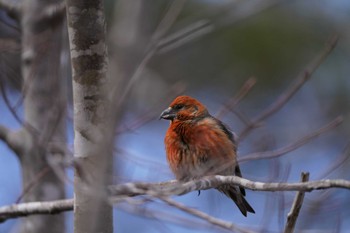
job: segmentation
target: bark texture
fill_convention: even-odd
[[[114,127],[111,120],[111,110],[108,99],[109,90],[107,89],[108,85],[107,70],[108,65],[107,52],[105,41],[105,22],[103,1],[99,0],[88,1],[84,0],[66,0],[67,5],[68,29],[70,45],[73,76],[74,125],[74,141],[75,157],[77,164],[74,181],[75,194],[74,207],[74,233],[87,233],[91,232],[109,233],[113,233],[112,216],[112,208],[107,202],[107,197],[106,188],[111,176],[113,139]]]
[[[61,2],[57,0],[46,1],[42,0],[31,0],[27,1],[23,1],[21,23],[22,33],[22,71],[24,83],[23,89],[25,122],[23,128],[17,135],[20,139],[22,143],[21,150],[16,151],[19,156],[22,167],[23,185],[23,200],[27,202],[57,200],[57,199],[65,199],[64,184],[54,171],[53,166],[50,162],[56,159],[57,154],[50,153],[50,146],[54,143],[61,146],[65,146],[65,128],[64,119],[66,112],[66,100],[65,81],[60,74],[60,62],[62,34],[63,29],[62,24],[63,17],[61,15],[53,17],[44,13],[48,7],[52,7]],[[41,233],[48,232],[59,233],[64,232],[65,228],[64,219],[64,215],[38,215],[24,218],[20,228],[20,232],[31,233]],[[57,164],[57,169],[60,169]]]

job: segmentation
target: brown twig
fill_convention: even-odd
[[[118,208],[131,214],[136,215],[142,216],[142,217],[155,220],[160,220],[188,228],[188,227],[202,229],[206,229],[210,226],[205,222],[199,221],[201,220],[190,219],[186,216],[182,216],[178,214],[172,213],[171,211],[167,211],[162,207],[163,208],[156,207],[158,208],[149,208],[151,207],[145,208],[144,206],[126,205],[119,205]]]
[[[35,186],[36,185],[38,185],[40,181],[50,170],[49,166],[46,166],[45,168],[41,170],[38,174],[35,175],[34,179],[29,182],[31,183],[29,183],[24,187],[22,192],[18,198],[17,197],[16,203],[19,203],[24,196],[32,190]]]
[[[255,128],[263,121],[275,113],[283,107],[297,92],[311,77],[315,71],[320,65],[328,56],[335,47],[337,43],[338,39],[338,35],[335,35],[327,42],[325,47],[304,70],[304,71],[297,76],[294,83],[292,84],[269,106],[256,117],[253,119],[252,123],[243,130],[239,135],[238,141],[242,140]]]
[[[240,2],[238,7],[236,2],[230,2],[221,7],[214,11],[214,13],[206,14],[204,20],[202,15],[202,18],[192,23],[182,23],[189,26],[184,27],[164,38],[159,42],[158,47],[158,53],[165,53],[178,48],[186,44],[194,41],[206,35],[226,26],[241,22],[246,19],[253,16],[258,14],[270,8],[275,6],[282,1],[276,0],[268,0],[266,1],[256,2],[246,1]]]
[[[160,38],[164,36],[171,27],[180,13],[184,5],[187,0],[183,0],[179,1],[174,1],[158,25],[158,26],[152,37],[152,39],[149,45],[145,55],[130,78],[130,79],[123,91],[121,96],[118,99],[118,105],[121,105],[124,101],[127,95],[132,87],[141,76],[141,74],[145,68],[148,63],[155,54],[158,48],[157,44],[159,43]],[[112,98],[115,99],[117,98]]]
[[[318,179],[321,179],[327,176],[336,169],[345,163],[345,161],[349,159],[350,155],[350,142],[348,142],[343,150],[342,155],[333,163],[324,171],[323,171],[321,175],[317,176],[320,178]]]
[[[252,231],[247,230],[241,227],[239,227],[230,222],[224,221],[222,220],[209,215],[203,212],[189,207],[181,203],[175,201],[169,198],[158,196],[157,198],[161,200],[169,205],[174,207],[187,213],[197,217],[206,221],[214,225],[230,231],[246,233],[251,233]]]
[[[239,103],[247,94],[252,88],[256,83],[256,80],[253,76],[246,81],[236,95],[229,100],[228,100],[226,104],[225,103],[221,109],[220,109],[216,115],[216,117],[220,119],[221,118],[229,111],[233,111],[233,110]]]
[[[9,3],[8,1],[0,0],[0,9],[4,10],[5,11],[13,18],[19,22],[21,14],[21,10],[20,6]]]
[[[244,156],[237,161],[242,162],[244,162],[252,160],[265,159],[269,159],[278,157],[297,149],[298,148],[302,146],[321,135],[333,129],[338,126],[343,122],[343,116],[339,116],[326,125],[313,132],[286,146],[273,151],[257,152]]]
[[[284,233],[293,233],[294,231],[295,226],[304,198],[305,192],[301,191],[298,191],[296,195],[290,211],[287,216],[287,222],[285,228]],[[306,173],[302,172],[301,175],[301,182],[305,182],[309,181],[309,173]]]
[[[24,125],[24,123],[20,117],[18,115],[15,109],[15,107],[12,107],[12,106],[9,99],[8,98],[7,93],[6,95],[6,91],[3,84],[1,82],[0,84],[0,91],[3,99],[7,107],[12,115],[15,119],[20,125]]]

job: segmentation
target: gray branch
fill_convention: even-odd
[[[173,181],[158,183],[150,183],[144,182],[119,184],[121,185],[110,186],[110,190],[113,195],[124,196],[151,195],[161,195],[165,196],[176,195],[183,195],[196,190],[205,190],[217,187],[224,184],[233,184],[255,191],[299,191],[310,192],[314,190],[336,188],[350,189],[350,181],[342,179],[328,180],[330,179],[315,181],[291,183],[271,183],[257,182],[234,176],[221,176],[217,175],[215,176],[207,176],[199,180],[195,180],[184,183]]]
[[[294,231],[295,226],[304,198],[305,192],[301,191],[298,191],[296,195],[292,206],[290,211],[288,214],[287,219],[287,223],[285,228],[284,233],[293,233]],[[309,179],[309,173],[304,173],[304,171],[301,175],[301,182],[307,182]]]
[[[0,0],[0,9],[1,9],[5,11],[12,17],[16,20],[19,21],[19,19],[21,15],[21,7],[17,5],[7,2],[9,1]]]
[[[183,195],[196,190],[205,190],[217,187],[224,184],[234,184],[255,191],[268,191],[272,192],[277,191],[293,191],[310,192],[315,190],[335,188],[350,189],[350,181],[342,179],[328,180],[330,179],[316,181],[289,183],[271,183],[257,182],[234,176],[217,176],[204,177],[199,180],[195,180],[185,183],[181,183],[174,180],[158,183],[137,182],[114,185],[109,187],[111,200],[114,202],[122,201],[133,196],[146,195],[154,197],[165,197],[175,195]],[[7,219],[21,217],[34,214],[48,214],[57,213],[74,209],[73,208],[73,199],[63,200],[43,202],[26,203],[9,206],[0,207],[0,222]]]
[[[36,202],[24,203],[7,206],[0,207],[0,223],[5,221],[8,219],[13,218],[24,217],[29,215],[42,214],[57,214],[62,212],[65,211],[73,210],[73,204],[74,200],[72,199],[65,199],[67,200],[62,200],[42,202]]]
[[[19,130],[18,132],[10,130],[10,129],[5,126],[1,125],[0,126],[0,140],[2,140],[10,149],[14,151],[16,155],[20,156],[23,149],[23,142],[21,142],[20,136],[21,132]]]

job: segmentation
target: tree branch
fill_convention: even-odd
[[[67,200],[62,200],[42,202],[36,202],[24,203],[13,205],[0,207],[0,223],[6,221],[7,219],[14,218],[22,217],[30,215],[43,214],[57,214],[62,212],[65,211],[73,210],[73,204],[74,200],[72,199],[65,199]]]
[[[300,183],[271,183],[257,182],[234,176],[221,176],[217,175],[215,176],[211,176],[203,177],[202,179],[190,181],[185,183],[181,183],[177,181],[171,181],[159,183],[149,183],[145,182],[135,183],[128,183],[112,186],[110,188],[112,195],[125,196],[150,195],[160,195],[164,196],[177,195],[183,195],[193,191],[201,190],[205,190],[217,187],[224,184],[231,184],[241,186],[241,187],[255,191],[301,191],[310,192],[314,190],[336,188],[350,189],[350,181],[342,179],[328,180],[330,179]]]
[[[217,187],[224,184],[231,184],[236,185],[255,191],[297,191],[310,192],[314,190],[334,188],[341,188],[350,190],[350,181],[342,179],[312,181],[308,182],[288,183],[271,183],[257,182],[234,176],[221,176],[220,175],[204,177],[199,180],[194,180],[189,182],[183,183],[174,180],[158,183],[154,183],[140,182],[128,183],[111,186],[109,188],[112,199],[119,201],[133,196],[144,195],[159,197],[165,197],[173,195],[183,195],[196,190],[205,190]],[[73,208],[73,200],[71,199],[64,200],[41,202],[26,203],[9,206],[0,207],[0,222],[10,218],[13,218],[25,216],[33,214],[48,214],[57,213],[74,209]]]
[[[203,212],[189,207],[181,203],[175,201],[169,198],[159,196],[156,198],[158,198],[169,205],[174,207],[187,213],[202,219],[214,225],[230,231],[246,233],[251,233],[252,231],[247,230],[241,227],[239,227],[230,222],[225,221],[214,217],[207,214]]]
[[[335,47],[339,36],[335,35],[327,42],[325,47],[304,70],[304,71],[299,74],[296,79],[295,83],[289,86],[287,90],[280,95],[274,102],[263,111],[253,120],[251,124],[246,127],[239,135],[239,141],[246,137],[250,132],[250,131],[260,125],[261,122],[269,117],[275,113],[283,107],[297,92],[311,77],[314,72],[327,57],[330,53]]]
[[[253,76],[246,81],[236,95],[233,97],[225,104],[223,106],[218,112],[216,115],[216,117],[220,119],[221,118],[229,111],[233,111],[233,110],[247,94],[252,88],[256,83],[256,80]]]
[[[322,134],[338,126],[343,122],[343,116],[339,116],[326,125],[313,132],[308,135],[307,135],[292,143],[291,143],[284,147],[274,150],[270,151],[258,152],[252,153],[245,156],[244,156],[237,161],[241,162],[244,162],[252,160],[265,159],[269,159],[281,156],[294,150],[302,146],[321,135]]]
[[[10,149],[14,151],[17,156],[20,156],[21,151],[23,146],[23,142],[20,141],[18,137],[20,136],[20,132],[15,132],[6,127],[7,126],[0,125],[0,140],[2,140]]]
[[[19,22],[19,21],[21,14],[21,9],[20,7],[10,3],[6,1],[0,0],[0,9],[1,9],[7,12],[10,17],[11,15],[11,17]]]
[[[300,210],[302,205],[305,193],[306,192],[300,191],[296,194],[296,195],[292,206],[290,211],[288,214],[287,219],[287,223],[285,228],[284,233],[293,233],[297,219],[299,215]],[[307,182],[309,179],[309,173],[304,173],[304,171],[301,175],[301,182]]]

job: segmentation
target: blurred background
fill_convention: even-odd
[[[230,99],[238,93],[247,80],[254,80],[255,84],[249,92],[233,110],[221,115],[221,120],[239,135],[246,126],[244,120],[253,119],[280,96],[295,81],[297,76],[306,72],[306,67],[325,47],[328,40],[336,34],[339,38],[336,47],[289,102],[239,142],[239,159],[253,152],[269,151],[281,148],[315,131],[341,114],[344,118],[343,124],[301,147],[279,158],[246,161],[241,163],[241,169],[244,177],[255,181],[274,182],[295,182],[299,180],[301,171],[310,172],[310,180],[330,178],[350,179],[347,145],[350,137],[350,36],[349,32],[350,12],[350,2],[345,0],[274,1],[240,0],[179,0],[175,1],[159,0],[123,0],[113,1],[105,0],[110,64],[110,78],[118,78],[119,88],[127,89],[116,139],[115,182],[138,181],[158,182],[174,179],[166,163],[163,139],[169,122],[157,120],[159,115],[177,95],[186,94],[196,98],[206,105],[212,115],[216,115]],[[258,232],[282,232],[295,192],[247,192],[247,199],[257,213],[244,218],[232,202],[214,190],[207,190],[199,195],[195,192],[173,199],[211,215]],[[123,203],[115,206],[115,232],[218,232],[222,230],[160,202],[151,202],[140,205]],[[306,194],[297,225],[298,232],[346,232],[350,227],[350,194],[348,190],[330,189]],[[0,67],[2,92],[13,106],[21,99],[20,45],[21,41],[19,25],[3,9],[0,13],[1,60]],[[17,159],[4,143],[0,143],[0,206],[14,203],[21,194],[20,166]],[[70,101],[67,115],[68,143],[71,149],[73,141],[70,70],[68,40],[65,33],[65,46],[62,51],[62,69],[66,79]],[[2,97],[0,103],[0,123],[14,129],[20,127]],[[0,232],[16,232],[18,220],[10,220],[0,225]],[[67,232],[72,232],[72,213],[67,213]],[[72,198],[72,184],[67,183],[67,196]],[[22,116],[22,106],[18,105],[15,109],[18,115]],[[73,169],[67,169],[68,176],[72,177]]]

